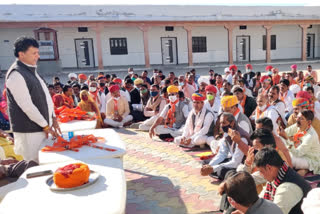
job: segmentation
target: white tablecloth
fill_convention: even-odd
[[[75,120],[65,123],[59,123],[60,128],[62,132],[66,132],[75,131],[84,130],[95,129],[97,122],[96,120],[89,121],[81,120]]]
[[[72,151],[54,152],[43,152],[39,151],[39,159],[40,165],[53,163],[70,161],[75,160],[80,160],[84,161],[92,159],[109,158],[122,157],[126,151],[125,144],[120,138],[118,134],[112,129],[92,129],[94,130],[77,131],[73,133],[76,135],[87,135],[92,134],[97,137],[104,137],[107,141],[104,143],[95,143],[99,146],[102,146],[118,150],[113,152],[99,149],[86,146],[79,148],[79,152]],[[48,139],[42,146],[41,148],[47,145],[52,145],[53,141]]]
[[[0,213],[21,214],[25,213],[30,214],[55,214],[59,213],[66,214],[68,213],[73,214],[88,214],[92,213],[97,214],[119,214],[125,212],[126,196],[126,182],[121,159],[98,159],[86,161],[90,169],[99,172],[101,176],[99,178],[94,184],[81,189],[70,191],[61,192],[51,191],[45,181],[51,176],[46,176],[30,179],[26,179],[26,174],[28,173],[46,170],[52,170],[53,172],[58,168],[68,164],[77,162],[77,161],[39,166],[28,169],[18,180],[14,185],[10,185],[11,188],[3,200],[0,206]]]

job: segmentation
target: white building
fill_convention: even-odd
[[[14,59],[13,52],[13,44],[16,38],[23,35],[35,37],[40,41],[41,65],[45,67],[81,68],[94,67],[101,69],[107,66],[130,65],[144,65],[148,67],[154,64],[182,64],[226,62],[231,63],[256,61],[260,60],[268,62],[274,60],[291,59],[306,60],[320,57],[320,43],[319,39],[320,31],[320,7],[265,7],[201,6],[124,6],[106,5],[102,6],[66,5],[0,5],[0,64],[2,69],[8,69]]]

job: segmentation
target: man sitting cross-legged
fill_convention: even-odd
[[[192,96],[193,104],[193,108],[189,114],[187,119],[186,124],[183,130],[182,136],[177,137],[173,140],[181,146],[188,147],[192,147],[196,145],[202,146],[202,145],[206,144],[208,136],[213,136],[214,117],[211,111],[204,107],[205,96],[199,93],[194,93]]]
[[[235,130],[239,132],[241,137],[241,141],[246,144],[250,143],[250,139],[248,133],[241,128],[236,124],[236,119],[232,114],[224,112],[220,117],[220,121],[221,127],[224,133],[223,138],[219,140],[215,140],[212,142],[218,144],[219,149],[217,155],[210,161],[208,165],[203,165],[201,171],[201,175],[206,176],[212,173],[216,174],[220,178],[218,179],[224,180],[225,175],[229,170],[236,169],[237,167],[242,161],[244,154],[238,146],[238,144],[231,139],[231,135]]]

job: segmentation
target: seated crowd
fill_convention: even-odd
[[[100,72],[97,76],[69,73],[69,82],[63,85],[58,77],[53,77],[53,84],[47,85],[56,109],[64,106],[70,108],[77,107],[86,112],[92,112],[97,115],[97,128],[110,127],[119,128],[134,125],[140,130],[149,132],[150,137],[156,136],[165,141],[173,142],[182,147],[210,147],[214,158],[203,161],[200,175],[218,177],[222,182],[218,189],[222,196],[221,209],[228,213],[237,210],[241,213],[265,213],[266,208],[274,213],[302,213],[301,206],[303,200],[311,188],[302,176],[309,172],[320,175],[320,101],[320,88],[318,84],[317,74],[309,64],[307,72],[297,71],[297,65],[291,65],[291,72],[280,74],[277,68],[267,65],[265,74],[253,71],[252,65],[247,64],[245,73],[241,72],[234,64],[224,70],[224,77],[210,69],[208,76],[199,76],[194,69],[184,75],[177,76],[171,71],[167,78],[161,70],[154,69],[152,77],[148,78],[148,71],[143,71],[139,76],[132,68],[128,68],[128,74],[122,79],[113,74],[111,75]],[[0,121],[6,119],[5,112],[1,111]]]

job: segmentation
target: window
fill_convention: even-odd
[[[165,31],[174,31],[174,27],[172,26],[166,26],[165,29]]]
[[[192,52],[194,53],[203,52],[207,52],[206,37],[192,37]]]
[[[239,29],[242,30],[246,30],[247,28],[247,26],[246,25],[243,25],[239,26]]]
[[[276,35],[271,35],[271,50],[276,50]],[[266,35],[263,35],[263,50],[266,50]]]
[[[125,38],[110,38],[110,49],[111,55],[124,55],[128,54],[127,47],[127,39]]]
[[[88,32],[88,28],[86,27],[78,27],[78,32]]]

